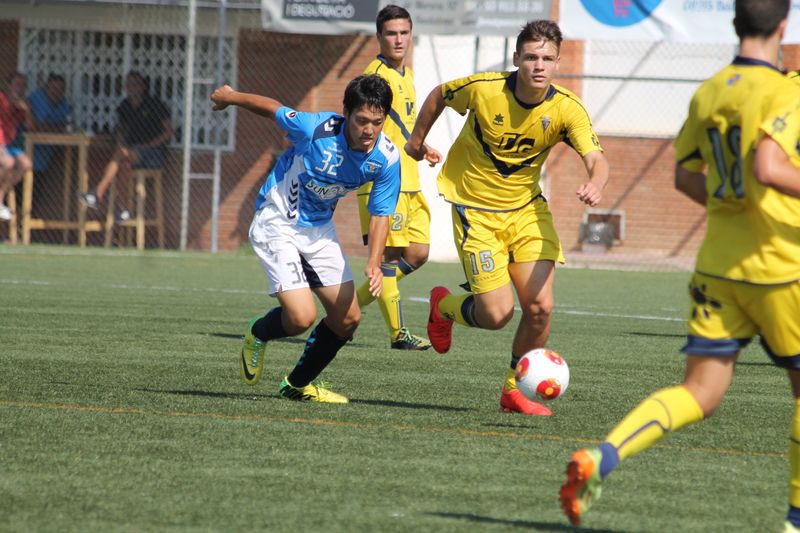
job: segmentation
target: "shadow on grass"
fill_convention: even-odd
[[[202,332],[198,334],[209,336],[228,339],[235,339],[241,341],[243,340],[243,335],[240,333],[235,334],[219,332]],[[288,337],[286,338],[278,339],[268,342],[276,342],[298,344],[305,344],[306,340],[304,338],[296,337]]]
[[[204,397],[213,398],[246,399],[272,399],[280,396],[276,394],[242,393],[220,392],[196,390],[166,390],[146,388],[134,388],[133,390],[140,392],[186,396]]]
[[[533,425],[524,423],[517,424],[511,423],[483,423],[482,426],[486,427],[505,428],[536,431],[541,431],[541,426],[537,426]],[[525,417],[520,420],[528,420],[533,421],[542,419],[546,419],[549,417]]]
[[[429,512],[428,515],[442,518],[465,521],[474,523],[499,525],[509,527],[534,530],[539,531],[551,531],[555,532],[570,531],[576,531],[576,528],[568,524],[523,520],[503,519],[480,515],[464,513],[436,512]],[[618,530],[597,529],[582,527],[580,531],[590,531],[600,533],[622,533]]]
[[[279,394],[238,393],[195,390],[169,390],[146,388],[135,388],[134,391],[150,393],[213,398],[244,399],[256,400],[281,398]],[[376,405],[386,407],[390,407],[408,409],[426,409],[444,411],[451,411],[462,412],[473,411],[469,408],[454,407],[431,404],[410,403],[385,400],[360,400],[351,398],[349,403],[353,404]]]
[[[410,409],[426,409],[442,411],[463,412],[468,412],[475,410],[470,408],[448,406],[431,404],[416,403],[392,401],[388,400],[363,400],[350,398],[350,403],[357,404],[370,405]]]
[[[675,334],[661,333],[649,332],[645,332],[631,331],[624,334],[636,336],[655,337],[675,338],[679,338],[686,339],[686,333]]]
[[[243,340],[243,334],[235,334],[219,332],[201,332],[197,334],[229,339]],[[270,343],[304,344],[306,343],[305,335],[300,337],[287,337],[270,341]],[[353,341],[349,341],[346,346],[359,347],[363,347],[368,345]]]

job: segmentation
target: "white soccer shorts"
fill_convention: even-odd
[[[291,224],[270,204],[257,211],[250,228],[249,238],[269,282],[269,294],[273,296],[278,293],[301,288],[314,288],[339,285],[354,280],[340,244],[332,221],[322,226],[311,228],[303,228]]]

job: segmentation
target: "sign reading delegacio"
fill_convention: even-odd
[[[377,12],[377,0],[283,0],[283,18],[293,20],[331,21],[335,20],[373,23]]]

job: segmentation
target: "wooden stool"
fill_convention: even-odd
[[[13,187],[6,193],[7,206],[11,211],[11,217],[8,221],[8,242],[13,245],[17,244],[18,235],[17,226],[17,208],[15,192]]]
[[[132,171],[133,177],[129,199],[135,197],[135,210],[130,211],[135,215],[131,219],[117,223],[122,228],[135,228],[137,250],[143,250],[145,246],[145,227],[150,226],[155,226],[157,230],[159,248],[164,248],[164,236],[162,178],[163,174],[161,169],[137,168]],[[109,188],[108,209],[105,226],[105,246],[110,248],[115,221],[116,179]],[[155,218],[146,218],[147,179],[152,180],[155,205]],[[130,233],[125,243],[130,245]]]

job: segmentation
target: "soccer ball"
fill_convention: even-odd
[[[557,353],[549,349],[539,348],[526,353],[519,361],[516,368],[515,379],[518,388],[523,395],[529,399],[553,400],[563,395],[569,385],[569,371],[566,361]]]

